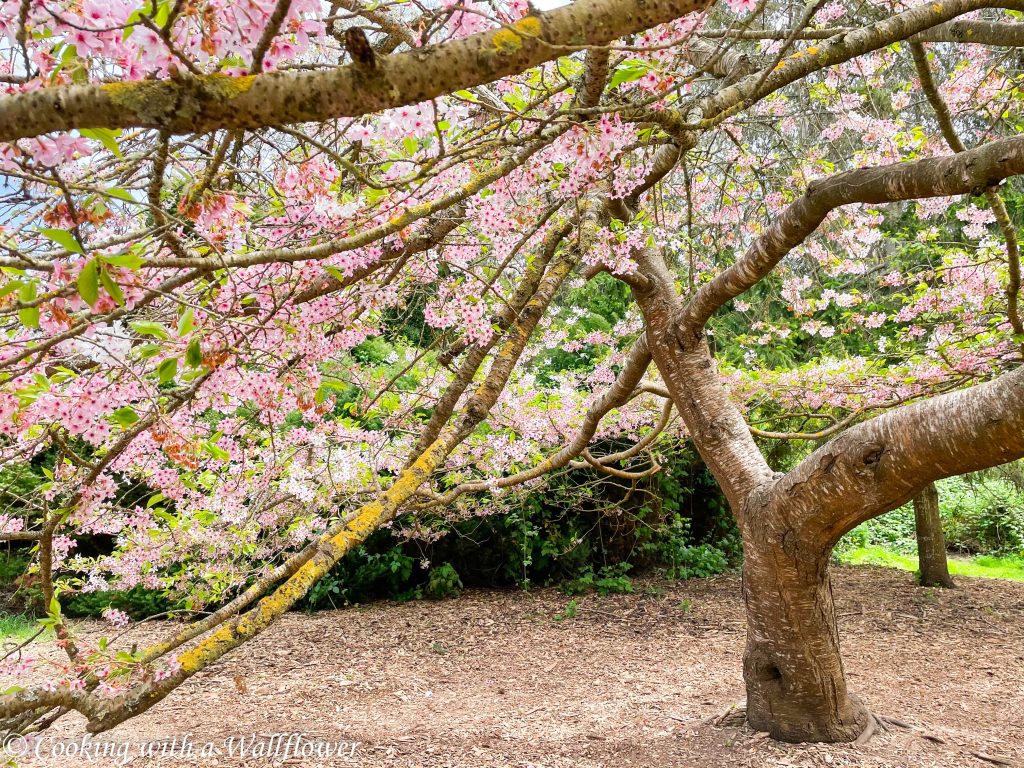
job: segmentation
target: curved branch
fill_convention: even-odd
[[[928,29],[973,11],[990,8],[1024,9],[1024,4],[1017,0],[949,0],[941,3],[924,3],[882,21],[830,37],[818,46],[811,46],[790,55],[769,73],[761,71],[743,78],[735,84],[701,101],[696,105],[705,119],[694,127],[705,128],[716,123],[776,91],[816,71],[844,62],[899,41],[908,39]]]
[[[700,288],[681,313],[678,325],[692,335],[699,335],[705,324],[716,310],[760,281],[794,248],[803,242],[834,208],[855,203],[879,203],[962,194],[979,194],[1007,178],[1024,172],[1024,136],[993,142],[956,155],[849,171],[812,182],[803,196],[786,208],[738,261]]]
[[[915,35],[912,40],[918,42],[947,43],[965,43],[996,47],[1024,47],[1024,24],[1009,22],[994,22],[975,20],[958,20],[937,25]],[[860,27],[834,27],[829,28],[794,30],[777,30],[761,29],[704,31],[699,34],[701,38],[716,39],[726,36],[749,40],[785,40],[791,37],[800,40],[822,40],[854,32]]]
[[[582,424],[571,441],[557,452],[533,468],[489,482],[472,482],[459,485],[442,495],[433,495],[427,506],[448,505],[464,494],[507,488],[528,482],[548,473],[564,467],[583,452],[596,432],[601,420],[608,412],[626,403],[635,393],[637,386],[646,372],[651,360],[645,337],[641,337],[631,348],[623,367],[614,382],[589,409]]]
[[[850,429],[810,455],[774,485],[767,499],[768,515],[775,505],[786,505],[803,541],[815,546],[832,546],[844,533],[860,523],[906,503],[931,482],[946,477],[968,473],[1024,457],[1024,366],[1002,375],[992,381],[913,403],[881,414]]]

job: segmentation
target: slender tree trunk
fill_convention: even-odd
[[[954,584],[948,569],[945,541],[939,511],[939,500],[937,488],[932,481],[913,500],[915,518],[919,565],[919,579],[921,586],[953,588]]]

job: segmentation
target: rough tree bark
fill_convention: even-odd
[[[865,731],[870,717],[863,704],[847,691],[828,569],[829,552],[801,550],[792,545],[793,533],[785,521],[773,520],[767,525],[750,524],[744,526],[743,592],[747,618],[747,638],[743,661],[747,698],[747,720],[752,727],[788,741],[852,741]]]
[[[744,545],[743,591],[748,629],[744,663],[748,720],[752,726],[784,741],[849,741],[858,737],[872,720],[869,712],[846,688],[828,572],[831,547],[802,541],[786,509],[767,509],[778,481],[755,444],[738,408],[731,402],[720,381],[702,333],[680,332],[674,321],[683,311],[668,272],[656,258],[641,256],[642,270],[652,286],[646,291],[634,289],[646,320],[648,345],[675,404],[697,448],[724,491],[742,533]]]
[[[660,255],[647,251],[635,253],[640,273],[629,281],[645,321],[647,345],[696,448],[725,493],[744,539],[743,589],[748,625],[744,665],[748,723],[782,741],[850,741],[871,732],[876,718],[846,687],[829,575],[829,558],[838,538],[858,524],[905,504],[937,479],[1010,461],[1024,454],[1024,368],[1018,368],[984,384],[897,408],[856,425],[821,446],[788,473],[773,473],[755,443],[743,417],[719,377],[705,338],[705,324],[715,311],[765,277],[783,257],[806,238],[835,207],[857,202],[881,202],[985,190],[1009,175],[1024,172],[1024,143],[1015,138],[943,158],[854,171],[815,182],[805,195],[786,209],[736,263],[705,284],[684,304]]]
[[[945,541],[939,511],[939,500],[938,491],[934,483],[929,483],[913,500],[915,519],[919,566],[919,582],[921,586],[952,588],[954,584],[948,569]]]

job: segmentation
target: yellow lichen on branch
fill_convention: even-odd
[[[392,517],[400,506],[408,500],[444,459],[449,449],[444,441],[437,440],[376,500],[363,506],[352,520],[342,531],[322,542],[316,555],[272,593],[260,601],[254,609],[222,627],[192,649],[177,657],[181,670],[176,677],[188,678],[246,640],[260,633],[287,611],[352,548],[366,540],[369,535]]]

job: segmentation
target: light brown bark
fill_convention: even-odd
[[[871,719],[866,707],[847,690],[828,568],[828,553],[794,548],[792,533],[783,520],[773,520],[762,526],[748,525],[744,530],[743,592],[747,622],[747,637],[743,666],[747,695],[747,719],[752,727],[788,742],[820,741],[833,742],[853,741],[864,731]]]
[[[1024,172],[1024,140],[1010,139],[948,157],[854,171],[817,182],[782,214],[738,261],[700,289],[685,306],[677,293],[672,276],[658,253],[637,253],[639,275],[629,280],[645,321],[647,342],[653,359],[697,449],[728,499],[744,540],[744,596],[747,608],[748,638],[744,661],[748,721],[783,741],[853,741],[873,723],[872,714],[846,688],[828,571],[829,554],[840,537],[854,526],[906,503],[937,479],[1003,463],[1024,456],[1024,368],[1018,368],[990,382],[896,408],[850,428],[830,440],[786,474],[773,474],[754,442],[742,414],[719,378],[704,335],[704,324],[719,307],[763,279],[787,253],[811,233],[832,208],[854,202],[877,202],[985,190],[1007,176]]]
[[[522,72],[582,46],[600,46],[705,8],[705,0],[578,0],[548,12],[538,12],[507,27],[380,58],[372,73],[355,64],[322,72],[275,72],[243,77],[183,75],[172,79],[51,87],[0,97],[0,142],[78,128],[153,128],[172,133],[200,133],[221,129],[255,129],[269,126],[352,117],[424,101]]]
[[[802,545],[786,510],[770,506],[777,480],[754,442],[739,409],[731,401],[717,373],[703,334],[681,333],[677,321],[682,309],[670,275],[658,257],[648,253],[640,255],[641,270],[652,286],[648,291],[633,289],[645,318],[652,356],[695,445],[724,492],[742,532],[744,544],[744,595],[748,626],[744,665],[748,720],[752,726],[784,741],[849,741],[858,737],[870,720],[870,714],[846,689],[828,573],[830,546]]]

